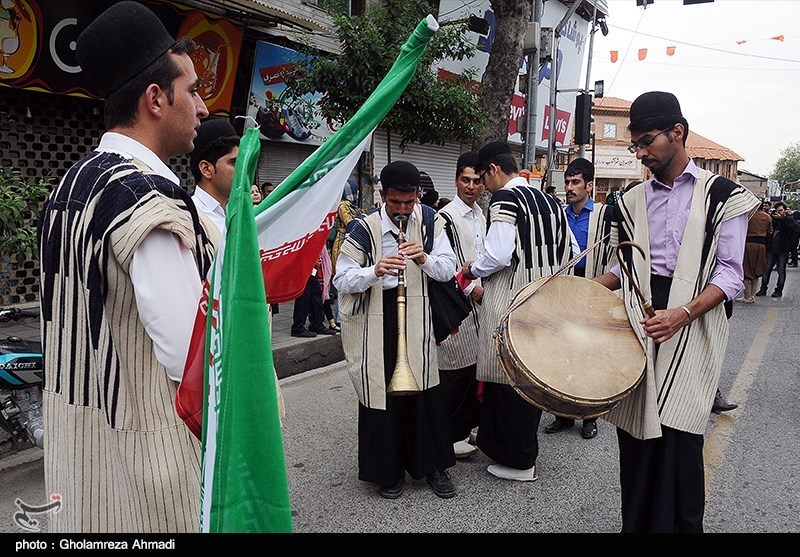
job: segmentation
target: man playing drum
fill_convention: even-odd
[[[483,278],[484,293],[480,323],[481,336],[477,364],[477,379],[484,382],[483,403],[477,439],[477,446],[496,463],[488,467],[488,472],[499,478],[520,481],[535,481],[538,477],[535,464],[538,454],[538,430],[542,411],[524,399],[510,384],[500,365],[492,333],[509,307],[515,293],[528,283],[553,274],[568,261],[570,254],[570,237],[563,209],[554,198],[530,186],[525,178],[518,176],[519,168],[508,144],[504,142],[491,142],[479,149],[477,170],[487,189],[492,192],[484,254],[474,261],[465,262],[462,269],[463,275],[467,279]]]
[[[760,206],[754,195],[732,181],[699,169],[686,153],[685,144],[689,128],[676,96],[665,92],[648,92],[635,99],[630,110],[631,150],[653,174],[652,178],[626,192],[619,200],[612,234],[617,240],[634,242],[646,252],[644,258],[632,249],[618,254],[630,273],[619,274],[619,266],[594,280],[613,290],[621,287],[629,320],[647,352],[647,366],[644,378],[637,388],[604,418],[618,426],[623,532],[702,532],[705,497],[703,451],[704,435],[716,390],[726,347],[728,326],[723,302],[734,299],[743,289],[742,259],[749,216]],[[636,292],[637,288],[656,310],[654,316],[646,317]]]

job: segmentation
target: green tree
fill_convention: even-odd
[[[334,57],[321,56],[307,48],[307,63],[296,65],[290,75],[284,76],[291,96],[299,97],[308,93],[324,93],[319,107],[323,116],[335,122],[346,122],[365,101],[391,67],[408,35],[424,16],[432,12],[431,3],[425,0],[389,0],[370,5],[363,16],[355,17],[333,14],[342,53]],[[401,149],[409,142],[424,144],[442,144],[460,141],[474,141],[479,137],[482,121],[478,89],[471,84],[476,70],[471,69],[451,80],[439,80],[436,63],[444,59],[463,60],[474,54],[475,45],[470,42],[465,25],[442,26],[430,42],[413,79],[400,99],[381,125],[399,136]]]
[[[783,192],[788,187],[794,190],[798,189],[798,184],[791,184],[800,180],[800,143],[795,143],[790,145],[783,150],[770,176],[774,180],[778,181]]]
[[[0,167],[0,256],[9,257],[21,265],[27,260],[38,258],[37,241],[37,223],[42,204],[51,190],[46,179],[34,179],[25,177],[18,169],[7,170]]]

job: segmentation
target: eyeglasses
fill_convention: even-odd
[[[488,168],[479,173],[479,179],[481,183],[485,183],[485,176],[488,171]]]
[[[650,146],[659,135],[663,134],[672,130],[673,126],[667,128],[652,136],[648,136],[636,142],[632,142],[632,144],[627,148],[630,153],[636,154],[639,149],[645,149]]]

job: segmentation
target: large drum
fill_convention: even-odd
[[[564,275],[548,280],[544,279],[528,284],[517,293],[495,336],[501,366],[515,390],[525,399],[543,410],[560,416],[577,419],[597,417],[609,411],[634,389],[643,378],[646,365],[646,355],[628,320],[622,299],[598,283],[584,278]]]

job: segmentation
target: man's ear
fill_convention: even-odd
[[[213,178],[215,168],[213,164],[206,160],[201,160],[198,167],[202,176],[209,180]]]
[[[586,188],[587,192],[593,191],[592,190],[594,186],[594,181],[592,180],[586,183]]]
[[[152,114],[160,118],[163,105],[166,101],[166,93],[156,84],[150,84],[143,95],[144,108],[151,114]]]

